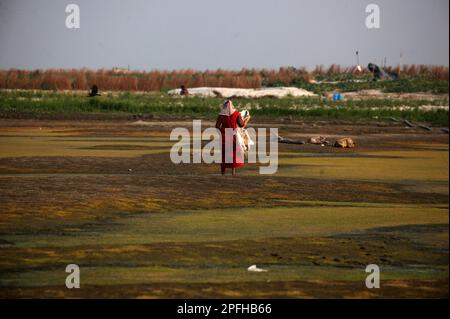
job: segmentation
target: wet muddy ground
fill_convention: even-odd
[[[0,297],[78,297],[172,298],[193,297],[394,298],[448,297],[448,136],[436,127],[430,132],[393,123],[293,122],[289,121],[254,123],[254,127],[278,127],[280,136],[306,140],[309,136],[323,135],[331,140],[344,136],[351,136],[358,146],[354,149],[339,149],[327,146],[279,144],[279,168],[275,175],[259,175],[258,164],[250,164],[239,170],[237,177],[220,176],[218,164],[173,164],[170,160],[170,131],[175,127],[191,128],[193,122],[181,121],[135,123],[131,121],[0,120]],[[81,288],[69,290],[65,286],[65,266],[74,263],[81,267]],[[381,289],[367,289],[365,266],[376,263],[381,269]],[[246,268],[254,264],[269,271],[262,273],[249,273]],[[205,120],[204,128],[214,124]]]

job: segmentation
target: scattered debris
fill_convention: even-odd
[[[251,272],[267,272],[267,270],[260,268],[259,268],[255,265],[251,265],[247,270]]]
[[[308,139],[308,143],[310,144],[325,145],[330,144],[330,143],[325,137],[321,136],[317,136],[315,137],[311,137]]]
[[[355,147],[355,143],[351,138],[347,137],[346,138],[342,138],[337,140],[334,145],[335,147],[346,148],[353,148]]]
[[[297,140],[286,138],[284,138],[280,136],[278,136],[278,141],[279,143],[294,144],[299,144],[301,145],[305,144],[305,141],[301,140]]]
[[[418,127],[424,129],[428,131],[432,131],[432,128],[429,127],[425,125],[419,124]]]
[[[390,117],[391,120],[395,122],[399,122],[403,121],[404,124],[408,127],[412,128],[416,127],[413,123],[405,119],[401,120],[394,117]],[[432,131],[432,128],[424,124],[418,124],[417,127],[421,128],[428,131]]]
[[[129,124],[132,125],[153,125],[153,123],[144,121],[142,120],[138,120]]]
[[[413,128],[414,126],[415,128],[414,124],[413,124],[407,120],[402,121],[409,127]]]
[[[333,92],[332,99],[335,102],[343,100],[343,95],[341,93],[337,92],[335,92],[334,94]]]
[[[324,137],[322,136],[317,136],[315,137],[311,137],[306,141],[308,142],[306,143],[323,146],[322,147],[330,145],[331,146],[345,148],[354,148],[356,144],[351,137],[347,137],[336,140],[334,144],[332,143]],[[301,140],[297,140],[286,138],[284,138],[278,135],[278,142],[280,143],[291,144],[306,144],[305,141]]]

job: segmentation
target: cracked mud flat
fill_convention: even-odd
[[[169,161],[170,131],[175,126],[191,127],[191,122],[152,122],[145,125],[130,125],[126,121],[0,120],[0,298],[120,297],[129,298],[240,297],[341,298],[448,298],[448,136],[436,130],[432,132],[373,124],[355,125],[343,123],[256,123],[255,127],[279,127],[282,137],[305,139],[309,136],[324,135],[328,137],[352,136],[358,148],[347,150],[311,145],[279,145],[280,165],[277,174],[266,176],[258,175],[258,165],[248,165],[240,171],[238,177],[220,176],[217,165],[196,164],[174,165]],[[65,289],[65,266],[71,262],[81,266],[81,289]],[[369,290],[365,286],[365,265],[376,263],[381,267],[381,288]],[[252,264],[267,269],[267,273],[250,273],[245,269]]]

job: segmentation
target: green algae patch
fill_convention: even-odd
[[[101,244],[142,244],[160,242],[169,242],[186,241],[190,242],[241,239],[252,239],[276,237],[324,236],[367,229],[375,227],[422,224],[448,224],[448,208],[438,208],[422,206],[406,206],[396,205],[392,206],[388,205],[377,207],[341,207],[337,206],[311,207],[267,208],[224,209],[148,214],[127,217],[113,223],[99,224],[94,233],[87,231],[65,231],[63,236],[51,233],[5,236],[3,238],[21,247],[69,246]]]
[[[170,127],[155,123],[147,127],[126,126],[117,122],[111,126],[89,124],[56,129],[22,128],[0,129],[0,199],[2,211],[0,218],[0,297],[180,297],[364,297],[448,297],[448,166],[448,146],[443,135],[430,134],[413,137],[414,144],[402,135],[373,139],[370,147],[348,150],[308,145],[296,152],[297,146],[280,145],[280,164],[278,172],[270,177],[257,174],[257,165],[248,165],[239,171],[238,177],[220,176],[218,165],[173,165],[169,158],[170,142],[168,138]],[[369,290],[364,287],[366,265],[373,263],[381,266],[382,289]],[[66,264],[77,263],[81,268],[81,289],[65,289]],[[254,264],[269,271],[264,273],[250,273],[247,268]]]
[[[446,150],[438,151],[394,151],[374,152],[364,153],[359,155],[367,155],[373,157],[347,157],[301,156],[294,158],[279,158],[279,167],[277,174],[281,176],[314,177],[353,180],[371,180],[391,182],[420,181],[431,181],[448,182],[449,165],[448,146]]]
[[[239,283],[246,282],[276,281],[277,282],[302,280],[322,282],[327,281],[358,281],[363,283],[367,275],[363,267],[356,269],[306,266],[271,266],[266,273],[252,273],[247,271],[246,267],[187,268],[181,269],[162,267],[82,267],[82,282],[89,285],[100,285],[104,286],[122,284],[180,283],[201,283],[206,281],[212,284],[218,283],[231,282]],[[17,287],[55,286],[64,285],[66,274],[63,269],[59,271],[33,271],[16,274],[0,279],[0,286]],[[398,280],[405,279],[442,279],[448,277],[448,273],[444,270],[432,272],[422,272],[412,269],[406,272],[398,268],[385,268],[383,272],[384,280],[394,279]]]
[[[172,143],[161,141],[153,141],[149,137],[147,141],[137,142],[131,138],[128,142],[122,138],[115,142],[114,136],[105,141],[75,140],[67,139],[63,137],[57,138],[53,137],[15,136],[13,137],[0,137],[0,157],[20,157],[43,156],[85,156],[108,157],[134,157],[148,154],[169,153]]]

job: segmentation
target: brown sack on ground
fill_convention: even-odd
[[[326,142],[326,138],[322,136],[315,136],[317,137],[312,137],[308,139],[308,143],[313,144],[322,144]]]
[[[346,138],[342,138],[337,140],[334,145],[335,147],[348,148],[353,148],[355,147],[355,143],[354,142],[351,138],[347,137]]]

